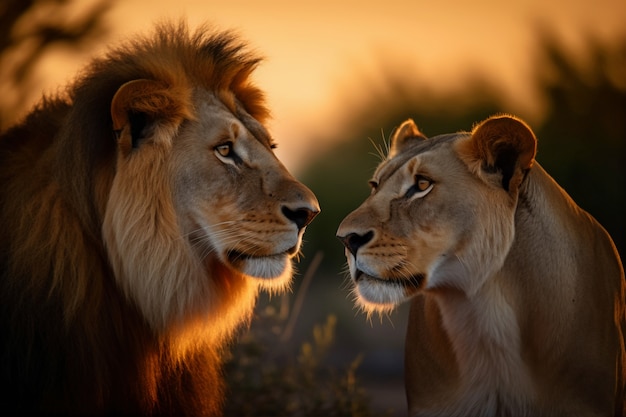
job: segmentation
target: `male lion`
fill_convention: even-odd
[[[379,165],[371,181],[371,196],[341,222],[337,235],[345,244],[350,273],[359,304],[367,311],[386,311],[406,299],[412,299],[405,353],[406,389],[411,416],[607,416],[624,414],[624,347],[623,328],[625,321],[624,272],[615,248],[605,229],[573,202],[535,160],[536,136],[524,122],[512,116],[496,116],[479,123],[471,133],[448,134],[427,139],[409,119],[394,133],[388,158]]]
[[[298,253],[304,229],[320,209],[314,194],[289,174],[273,153],[273,141],[263,126],[268,114],[261,91],[250,83],[249,76],[259,62],[232,33],[214,33],[204,27],[192,33],[182,24],[160,24],[152,37],[137,38],[92,63],[65,93],[57,97],[45,98],[25,120],[0,137],[0,351],[3,412],[79,414],[220,415],[223,391],[220,372],[222,350],[239,324],[249,319],[258,289],[281,290],[289,285],[292,273],[291,259]]]

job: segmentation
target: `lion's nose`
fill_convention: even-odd
[[[355,233],[350,233],[345,236],[337,236],[339,239],[355,258],[359,248],[371,241],[374,235],[373,231],[369,231],[362,235]]]
[[[282,214],[297,225],[298,229],[302,229],[308,225],[319,212],[319,208],[315,207],[301,207],[294,209],[292,209],[286,206],[282,206]]]

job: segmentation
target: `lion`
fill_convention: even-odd
[[[476,125],[471,131],[426,138],[411,119],[404,122],[391,136],[389,153],[376,170],[370,182],[371,195],[339,225],[337,235],[343,243],[358,305],[369,313],[386,312],[405,301],[411,300],[405,348],[405,382],[410,416],[601,416],[624,415],[625,351],[624,347],[625,301],[624,272],[614,244],[602,226],[578,206],[535,160],[537,140],[529,125],[512,115],[496,115]]]
[[[26,118],[0,136],[0,311],[2,404],[4,413],[43,413],[102,415],[221,415],[225,385],[220,371],[226,347],[241,326],[249,322],[258,291],[286,291],[292,279],[294,257],[299,254],[304,230],[320,210],[315,195],[289,173],[274,154],[275,142],[264,125],[269,116],[263,93],[249,78],[261,60],[231,31],[215,31],[205,24],[192,32],[184,22],[159,23],[151,35],[135,37],[92,61],[62,94],[44,98]]]

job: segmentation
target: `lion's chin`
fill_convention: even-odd
[[[287,253],[275,255],[259,257],[250,257],[235,253],[229,254],[229,261],[233,267],[243,274],[254,279],[264,290],[280,292],[288,289],[292,279],[293,271],[291,256]]]
[[[375,311],[387,312],[391,310],[414,295],[420,290],[423,280],[423,276],[418,276],[407,279],[383,279],[368,275],[358,270],[353,280],[355,285],[355,292],[359,306],[368,312]]]

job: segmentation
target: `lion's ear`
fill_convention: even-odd
[[[402,148],[411,140],[417,139],[422,140],[426,139],[426,136],[420,132],[417,126],[412,119],[409,119],[404,122],[396,129],[392,135],[389,156],[390,158],[396,155],[401,152]]]
[[[476,160],[481,162],[481,168],[493,172],[500,172],[502,176],[502,186],[506,191],[516,190],[523,178],[525,172],[532,167],[536,153],[536,147],[537,141],[535,135],[527,124],[516,117],[505,115],[491,117],[475,126],[471,134],[471,139],[467,144],[466,151]]]
[[[162,123],[179,123],[183,118],[188,116],[187,94],[168,87],[161,82],[145,79],[137,79],[123,84],[116,92],[111,103],[111,116],[114,130],[117,136],[120,149],[126,154],[133,148],[137,148],[142,140],[151,136],[157,124]]]

